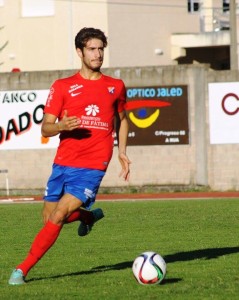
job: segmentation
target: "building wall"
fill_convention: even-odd
[[[79,63],[74,48],[74,38],[79,29],[86,26],[91,26],[100,28],[108,34],[108,27],[107,4],[101,1],[92,3],[73,1],[54,1],[55,11],[54,15],[41,17],[23,17],[21,12],[22,4],[22,0],[10,0],[5,2],[0,8],[0,26],[5,26],[1,33],[1,42],[9,41],[8,46],[0,53],[1,61],[5,63],[1,67],[1,71],[10,71],[14,68],[19,68],[23,71],[70,69],[79,68]],[[106,51],[104,66],[109,67],[109,53]],[[116,35],[121,41],[121,36],[117,27]],[[122,24],[122,17],[119,22]]]
[[[161,65],[175,64],[171,57],[171,33],[198,33],[200,29],[200,25],[199,14],[190,14],[187,10],[187,1],[181,0],[166,0],[158,1],[156,0],[150,1],[150,5],[147,5],[148,1],[140,0],[137,5],[120,5],[109,5],[108,10],[109,26],[110,48],[110,67],[142,66]],[[162,53],[158,55],[155,52],[156,49],[161,49]],[[120,3],[115,0],[111,2]],[[131,1],[125,1],[128,3]]]
[[[187,9],[187,1],[183,0],[136,0],[80,1],[54,0],[54,14],[50,16],[26,17],[22,16],[22,6],[23,0],[7,0],[0,8],[0,28],[4,27],[0,32],[0,47],[8,40],[8,44],[0,53],[0,62],[5,63],[0,66],[0,72],[9,72],[14,68],[19,68],[24,71],[66,70],[79,68],[79,61],[74,48],[74,37],[81,28],[90,26],[103,29],[109,39],[109,45],[105,53],[104,67],[126,67],[155,66],[176,64],[172,56],[172,46],[171,38],[172,34],[200,34],[200,12],[189,13]],[[210,9],[219,3],[216,1],[210,1]],[[187,36],[188,44],[190,45],[191,36]],[[207,0],[200,1],[204,7]],[[215,43],[219,36],[214,35]],[[239,18],[236,19],[239,25]]]
[[[0,72],[9,72],[14,68],[19,68],[23,71],[65,70],[70,69],[79,68],[79,60],[75,52],[74,41],[75,36],[80,29],[84,27],[95,27],[100,28],[107,33],[108,29],[107,4],[101,1],[98,3],[94,2],[62,1],[54,1],[54,14],[50,16],[26,17],[22,17],[22,0],[9,0],[4,2],[4,6],[0,6],[0,27],[4,27],[0,32],[0,47],[5,40],[9,42],[5,49],[0,52],[0,62],[5,62],[0,67]],[[108,53],[107,49],[105,57],[105,67],[109,66]]]
[[[119,77],[123,79],[127,87],[137,86],[142,87],[158,85],[188,85],[188,91],[190,141],[189,145],[137,146],[128,146],[128,155],[132,161],[130,182],[126,183],[118,177],[120,167],[117,158],[117,151],[115,147],[113,157],[101,187],[118,187],[151,185],[164,186],[173,186],[177,185],[189,187],[194,186],[208,186],[213,190],[239,190],[239,172],[238,168],[239,154],[239,144],[215,145],[210,145],[209,138],[208,95],[208,82],[226,82],[239,81],[239,71],[213,71],[204,65],[183,65],[178,66],[147,67],[139,68],[109,68],[102,70],[107,74],[114,77]],[[9,189],[43,189],[50,173],[55,150],[1,150],[0,155],[0,170],[8,169]],[[56,78],[65,77],[75,73],[75,70],[61,71],[9,73],[0,74],[0,90],[47,89]],[[0,173],[0,189],[5,189],[5,175]]]

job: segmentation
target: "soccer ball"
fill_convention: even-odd
[[[136,279],[139,283],[143,285],[158,284],[163,280],[166,274],[166,263],[162,256],[161,255],[157,253],[152,251],[148,251],[143,253],[136,258],[133,263],[132,268],[133,273]]]

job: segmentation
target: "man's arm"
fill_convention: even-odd
[[[122,168],[119,176],[122,176],[124,180],[128,181],[129,180],[130,170],[129,166],[131,162],[127,156],[126,153],[127,142],[128,134],[128,122],[127,117],[125,111],[122,112],[117,115],[116,125],[116,131],[118,142],[118,152],[119,150],[118,157]]]

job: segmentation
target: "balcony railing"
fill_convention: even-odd
[[[230,13],[229,11],[223,12],[223,8],[205,8],[201,7],[200,10],[200,28],[201,32],[215,32],[225,30],[230,30]]]

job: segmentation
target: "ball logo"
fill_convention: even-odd
[[[130,110],[139,109],[138,112],[138,117],[135,116],[134,112],[129,112],[129,118],[133,124],[140,128],[147,128],[151,126],[158,118],[160,114],[160,109],[158,108],[164,107],[171,106],[171,103],[163,101],[155,100],[137,100],[135,101],[127,102],[125,109]],[[156,108],[156,109],[153,113],[148,116],[147,115],[146,107],[151,108]]]

